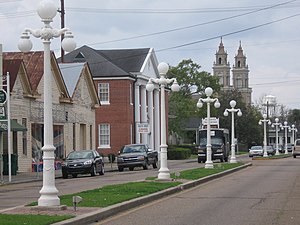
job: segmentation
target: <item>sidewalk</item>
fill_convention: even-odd
[[[9,176],[7,175],[3,175],[3,180],[0,180],[0,185],[3,184],[10,184],[23,183],[37,181],[42,181],[43,179],[43,172],[22,172],[18,173],[17,171],[17,175],[12,175],[11,178],[11,182],[9,182]],[[118,171],[116,163],[110,163],[105,161],[104,167],[106,172]],[[55,170],[55,178],[58,179],[62,178],[62,174],[61,170]]]

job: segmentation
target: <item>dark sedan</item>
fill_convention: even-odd
[[[63,161],[62,168],[62,175],[64,179],[67,179],[69,174],[71,174],[73,178],[77,177],[78,174],[90,174],[91,176],[95,176],[98,172],[100,176],[101,175],[104,175],[104,164],[103,159],[96,150],[80,150],[78,151],[74,151],[70,153],[69,154],[64,162]]]
[[[158,155],[157,151],[154,151],[147,146],[149,145],[143,144],[133,144],[129,145],[126,145],[122,147],[117,158],[117,161],[118,169],[120,172],[124,170],[125,167],[129,168],[129,170],[133,171],[135,167],[143,167],[144,170],[147,170],[149,165],[153,165],[153,168],[157,168]]]

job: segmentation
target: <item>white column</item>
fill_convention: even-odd
[[[53,128],[52,105],[52,79],[50,51],[50,41],[45,40],[44,43],[44,94],[44,146],[42,147],[43,155],[43,186],[40,192],[41,196],[38,200],[38,206],[56,206],[60,205],[60,200],[58,196],[58,191],[55,186],[55,184],[54,153],[55,148],[53,144]]]
[[[146,88],[147,87],[143,86],[141,88],[141,121],[142,123],[146,123],[148,122],[147,119],[147,101]],[[141,143],[146,144],[147,144],[147,140],[148,134],[144,133],[142,133],[142,138]]]
[[[160,90],[156,89],[154,91],[154,125],[155,129],[154,133],[154,149],[158,151],[159,153],[159,160],[160,158],[160,111],[159,102],[160,104],[159,95],[159,91]],[[159,161],[160,163],[160,160]]]
[[[135,84],[135,132],[136,130],[135,135],[135,141],[136,143],[140,143],[140,134],[138,133],[137,124],[140,123],[140,89],[139,84]]]
[[[149,145],[151,149],[154,149],[154,122],[153,105],[153,92],[148,92],[148,108],[149,122],[150,128],[149,141]]]

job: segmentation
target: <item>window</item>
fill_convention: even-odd
[[[110,125],[108,124],[100,124],[99,127],[99,147],[102,148],[106,148],[110,147]]]
[[[98,86],[98,92],[101,105],[102,104],[109,104],[109,84],[107,83],[99,83]]]

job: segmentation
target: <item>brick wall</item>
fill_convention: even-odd
[[[99,136],[98,125],[102,123],[106,123],[110,124],[110,148],[104,149],[98,149],[102,154],[106,155],[110,153],[117,154],[121,147],[126,144],[130,144],[132,142],[131,137],[131,125],[134,133],[134,109],[133,104],[130,104],[130,94],[132,95],[132,99],[134,99],[133,92],[133,80],[123,80],[107,80],[95,81],[96,88],[98,88],[98,83],[109,83],[110,103],[109,105],[101,105],[99,109],[96,110],[96,146],[99,147]]]

